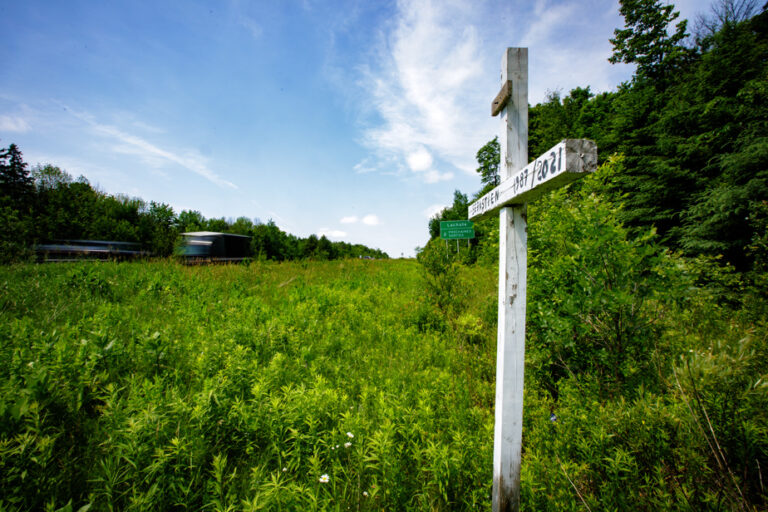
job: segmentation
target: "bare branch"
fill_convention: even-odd
[[[758,7],[758,0],[720,0],[713,3],[708,14],[698,14],[696,18],[694,29],[694,37],[697,42],[700,42],[706,38],[712,36],[721,29],[724,25],[738,23],[749,19],[757,13]]]

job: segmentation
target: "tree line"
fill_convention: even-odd
[[[363,245],[329,241],[325,236],[312,235],[303,238],[284,232],[271,220],[265,223],[242,216],[234,220],[222,218],[205,218],[199,211],[183,210],[177,214],[170,205],[123,195],[111,195],[94,188],[85,177],[74,178],[67,172],[53,165],[37,165],[30,169],[17,145],[11,144],[0,151],[0,222],[5,227],[0,233],[0,261],[9,262],[31,258],[35,244],[71,240],[106,240],[138,243],[154,256],[167,257],[173,254],[180,241],[180,233],[195,231],[214,231],[251,236],[251,254],[253,258],[278,261],[302,259],[327,260],[364,257],[387,258],[387,253]]]
[[[622,62],[637,65],[633,78],[614,91],[594,95],[589,86],[572,89],[566,96],[557,91],[550,92],[545,102],[529,108],[529,156],[531,160],[565,138],[589,138],[597,142],[601,163],[612,162],[613,171],[598,192],[620,208],[621,221],[638,234],[653,226],[664,247],[691,257],[712,256],[744,273],[768,268],[766,253],[768,216],[768,18],[765,5],[755,16],[755,0],[725,0],[713,6],[711,14],[700,18],[690,35],[687,20],[678,21],[679,12],[657,0],[622,0],[620,10],[626,26],[614,32],[612,63]],[[475,200],[499,183],[499,144],[495,138],[480,149],[476,155],[482,187],[474,196]],[[440,220],[467,219],[467,206],[474,200],[456,190],[453,204],[429,221],[430,239],[438,237]],[[494,229],[495,219],[479,223],[469,260],[474,261],[481,256],[485,236]]]

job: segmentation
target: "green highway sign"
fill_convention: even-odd
[[[461,220],[457,221],[440,221],[440,237],[445,240],[454,239],[471,239],[475,237],[473,222],[468,220]]]

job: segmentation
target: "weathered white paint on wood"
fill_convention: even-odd
[[[528,159],[528,48],[507,48],[502,59],[502,65],[501,84],[512,81],[510,98],[501,113],[501,131],[499,140],[501,163],[499,170],[503,181],[511,177],[513,173],[525,167]]]
[[[504,207],[500,214],[499,288],[496,391],[495,410],[493,490],[492,503],[494,512],[518,511],[519,507],[520,462],[522,433],[523,377],[525,327],[527,244],[527,230],[524,206]],[[500,171],[503,182],[508,180],[527,163],[528,129],[528,48],[507,48],[502,59],[501,85],[511,81],[511,95],[501,113],[500,154],[501,160]]]
[[[491,114],[492,112],[492,117],[496,117],[507,104],[510,98],[512,90],[512,81],[508,80],[503,84],[501,89],[497,96],[492,103]]]
[[[527,235],[526,206],[502,207],[500,214],[499,288],[497,351],[495,428],[494,451],[493,512],[517,511],[519,507],[523,405],[523,396],[527,271]]]
[[[512,204],[524,204],[535,200],[548,191],[560,187],[596,170],[597,164],[597,148],[595,142],[585,139],[565,139],[535,160],[505,180],[501,184],[469,206],[469,219],[476,219],[489,215],[501,207]]]

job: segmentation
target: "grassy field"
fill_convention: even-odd
[[[186,267],[170,262],[0,266],[0,510],[213,510],[329,510],[490,510],[495,362],[496,268],[448,264],[442,244],[431,244],[416,261],[350,261]],[[768,511],[764,473],[768,467],[768,317],[762,292],[720,266],[659,251],[650,235],[634,239],[599,208],[569,207],[567,201],[551,215],[537,210],[541,223],[531,223],[521,498],[524,510],[573,511],[593,510]]]
[[[466,279],[474,284],[461,290],[467,307],[459,320],[446,319],[427,300],[418,264],[413,261],[355,261],[188,268],[171,263],[41,265],[0,267],[0,407],[2,426],[0,433],[0,510],[74,510],[91,503],[91,510],[476,510],[490,507],[493,415],[495,272],[487,269],[463,269]]]

